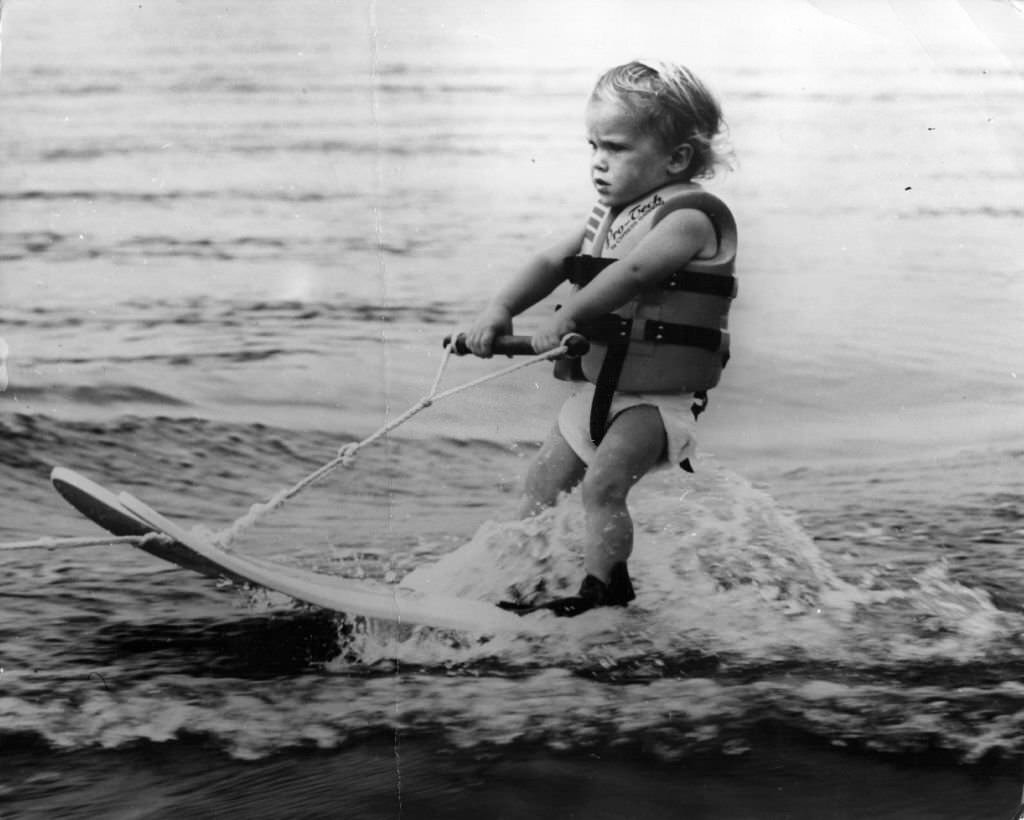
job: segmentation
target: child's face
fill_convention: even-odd
[[[597,98],[591,100],[586,109],[585,120],[589,144],[592,148],[591,167],[591,179],[601,203],[612,207],[624,205],[669,182],[678,170],[674,161],[674,152],[663,144],[656,136],[639,131],[630,110],[619,102]]]

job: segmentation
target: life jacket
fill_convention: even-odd
[[[737,291],[734,267],[738,235],[732,214],[721,200],[692,183],[667,185],[618,210],[597,204],[587,221],[580,253],[565,260],[566,278],[579,288],[584,287],[606,267],[629,253],[668,213],[681,209],[697,209],[709,216],[717,235],[717,251],[710,259],[693,259],[657,287],[644,292],[619,309],[579,328],[591,342],[590,350],[579,361],[579,368],[568,378],[584,378],[596,385],[591,417],[591,436],[596,445],[603,436],[613,392],[693,393],[702,402],[693,409],[696,416],[706,403],[706,391],[716,386],[729,356],[728,311]],[[567,378],[564,365],[555,375]]]

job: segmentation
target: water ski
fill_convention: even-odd
[[[173,522],[130,494],[117,495],[79,474],[65,468],[55,468],[50,479],[60,494],[80,512],[115,535],[143,535],[152,532],[165,534],[170,540],[148,540],[137,545],[146,552],[181,567],[212,577],[224,577],[281,593],[302,602],[334,611],[395,623],[407,623],[476,633],[533,632],[530,622],[488,603],[452,597],[429,595],[405,588],[351,579],[300,569],[276,562],[244,556],[224,550]]]
[[[153,532],[153,528],[126,509],[114,493],[82,475],[67,468],[55,467],[51,474],[51,482],[60,495],[72,506],[86,517],[115,536],[144,536]],[[245,581],[226,573],[220,567],[196,554],[184,545],[164,540],[151,539],[135,545],[140,549],[156,557],[181,567],[213,578],[228,577],[235,581]]]

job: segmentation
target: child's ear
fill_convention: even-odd
[[[669,158],[668,171],[673,175],[678,175],[684,173],[688,168],[693,157],[693,147],[688,143],[683,143],[673,149]]]

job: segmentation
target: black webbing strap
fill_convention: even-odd
[[[718,329],[692,325],[651,320],[644,320],[642,336],[643,341],[684,346],[695,347],[711,352],[717,352],[721,349],[723,340],[722,331]],[[632,330],[633,320],[609,313],[580,325],[577,330],[591,341],[610,345],[619,340],[629,338]]]
[[[644,341],[655,342],[700,348],[710,352],[716,352],[721,349],[722,341],[722,332],[718,329],[692,325],[647,320],[644,326],[643,335]]]
[[[618,260],[611,258],[603,258],[586,255],[576,255],[563,258],[563,269],[566,279],[575,286],[582,287],[590,283],[604,268]]]
[[[576,330],[591,341],[607,344],[622,338],[629,338],[632,330],[632,320],[613,313],[608,313],[578,325]]]
[[[590,415],[590,437],[596,447],[600,444],[606,431],[612,402],[629,348],[632,321],[624,318],[623,323],[625,332],[616,339],[607,342],[605,356],[595,386]]]
[[[613,314],[607,314],[579,329],[589,338],[606,345],[606,352],[596,381],[590,416],[590,436],[595,446],[599,445],[605,434],[612,402],[629,348],[633,324],[633,320]],[[648,320],[644,324],[643,338],[648,341],[697,347],[712,352],[720,351],[723,334],[718,330],[696,326],[652,321]],[[694,394],[695,401],[691,407],[695,421],[707,407],[708,401],[707,391],[699,391]],[[680,463],[684,470],[693,471],[686,463]]]
[[[737,284],[735,276],[688,271],[680,271],[673,274],[660,285],[662,290],[679,291],[709,295],[730,299],[736,295]],[[566,280],[579,287],[585,287],[605,268],[617,260],[586,255],[577,255],[564,258],[564,269]]]
[[[737,288],[735,276],[694,272],[680,271],[672,275],[661,287],[667,290],[675,290],[716,296],[731,299],[735,297]]]

